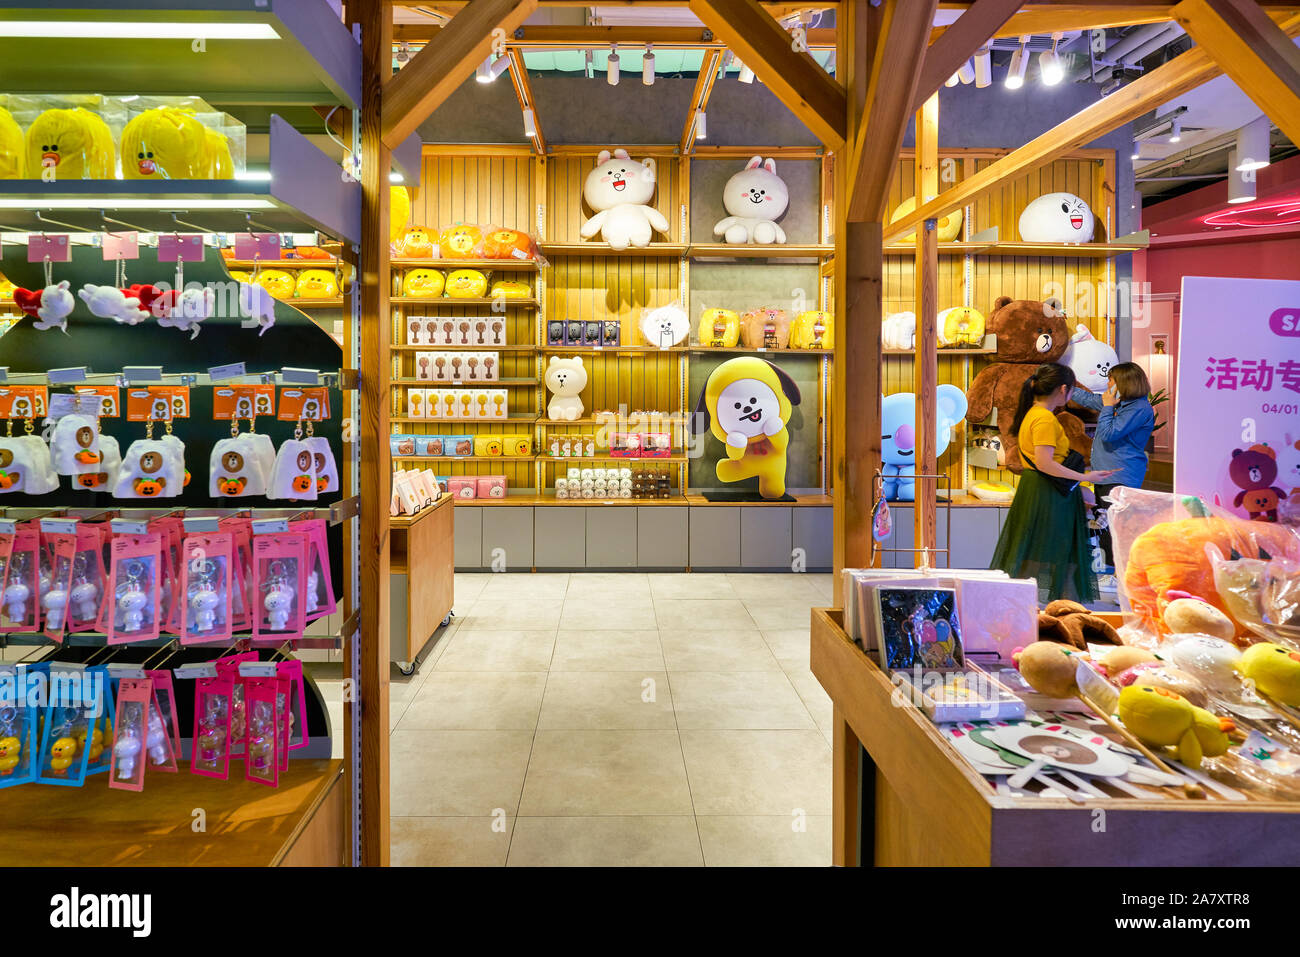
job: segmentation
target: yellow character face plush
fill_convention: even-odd
[[[474,258],[480,254],[483,238],[482,231],[475,225],[458,224],[445,230],[440,237],[440,253],[443,258],[454,259],[463,259]]]
[[[409,193],[404,186],[390,186],[390,243],[395,242],[403,235],[410,217],[411,205]]]
[[[1234,723],[1193,705],[1180,695],[1166,688],[1144,683],[1140,680],[1120,691],[1118,713],[1127,728],[1145,743],[1176,748],[1177,759],[1192,768],[1199,767],[1203,756],[1217,756],[1226,752],[1229,744],[1228,733],[1234,730]]]
[[[446,278],[445,289],[446,296],[450,298],[484,298],[487,288],[487,279],[481,271],[465,269],[452,271]]]
[[[287,299],[292,297],[295,291],[297,283],[294,277],[287,271],[271,269],[261,271],[256,278],[256,283],[264,288],[274,297],[278,299]]]
[[[0,179],[17,179],[22,177],[24,144],[22,131],[10,113],[0,106]]]
[[[703,310],[698,328],[698,338],[701,346],[712,348],[734,348],[739,341],[740,325],[738,312],[726,309],[715,308]]]
[[[395,243],[394,252],[398,257],[409,258],[428,258],[432,256],[433,243],[431,233],[423,227],[413,227],[406,230],[400,239]]]
[[[422,298],[434,298],[442,296],[445,284],[444,274],[439,270],[427,268],[407,269],[404,275],[402,290],[404,296]]]
[[[121,135],[122,166],[124,179],[193,179],[207,177],[211,165],[206,128],[190,114],[174,108],[158,108],[144,111],[128,122]]]
[[[488,298],[521,299],[528,298],[532,292],[527,282],[514,280],[498,280],[492,284]]]
[[[328,299],[337,297],[339,293],[339,287],[335,276],[332,271],[321,269],[308,269],[300,272],[296,284],[296,293],[298,297],[310,299]]]
[[[833,349],[833,317],[831,313],[821,310],[811,310],[798,314],[791,328],[790,346],[794,348],[813,349]]]
[[[964,213],[960,210],[956,210],[943,216],[938,219],[936,231],[938,242],[951,242],[957,240],[960,236]],[[916,210],[916,200],[914,196],[902,201],[890,218],[891,223]],[[915,232],[897,242],[906,244],[915,242]],[[927,202],[936,198],[930,195]]]
[[[251,276],[248,272],[241,270],[229,270],[229,274],[231,278],[237,281],[247,283],[252,281]]]
[[[50,109],[40,114],[28,129],[24,139],[25,153],[24,174],[26,178],[40,179],[46,170],[51,170],[55,180],[84,179],[110,179],[114,176],[115,156],[112,133],[106,123],[97,115],[79,107],[72,109]]]
[[[801,397],[797,384],[779,367],[761,358],[746,356],[723,361],[710,375],[692,417],[692,430],[698,434],[706,428],[725,446],[726,458],[719,460],[715,470],[719,481],[729,483],[757,476],[759,494],[765,499],[780,499],[785,495],[786,451],[789,441],[786,425]]]
[[[13,300],[15,285],[2,274],[0,274],[0,300]]]
[[[1300,653],[1280,644],[1264,642],[1252,645],[1243,653],[1238,666],[1243,675],[1253,680],[1257,688],[1272,699],[1293,708],[1300,707]]]
[[[215,130],[205,126],[204,163],[205,172],[202,177],[214,179],[234,179],[234,164],[230,152],[229,144],[226,136]]]
[[[943,347],[979,347],[982,343],[985,330],[985,317],[976,309],[969,307],[953,307],[940,314],[938,320],[938,346]]]

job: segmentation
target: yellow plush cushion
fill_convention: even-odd
[[[938,346],[943,347],[978,347],[982,344],[985,331],[985,317],[977,309],[962,306],[945,310],[938,318]]]
[[[740,328],[739,316],[736,312],[726,309],[714,308],[704,310],[698,325],[698,339],[701,346],[713,348],[733,348],[738,344]]]
[[[790,348],[813,349],[833,349],[833,317],[831,313],[823,310],[810,310],[799,314],[791,327]]]
[[[445,290],[445,295],[450,298],[484,298],[487,288],[487,278],[481,271],[469,269],[451,271],[446,277]]]

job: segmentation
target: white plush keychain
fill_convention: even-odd
[[[219,440],[214,446],[211,454],[209,493],[214,498],[233,498],[265,495],[267,490],[267,478],[263,466],[256,434],[239,434],[237,426],[233,426],[231,438]]]
[[[303,432],[301,421],[295,432],[295,438],[282,443],[276,457],[274,468],[271,475],[268,497],[272,499],[313,500],[317,498],[317,473],[315,452],[307,442],[302,440]]]
[[[115,498],[162,498],[179,496],[186,482],[183,443],[169,432],[161,441],[152,438],[153,424],[151,419],[146,425],[146,439],[133,441],[123,457],[113,494]]]
[[[51,462],[48,448],[39,436],[29,434],[21,437],[6,436],[0,439],[0,494],[13,492],[34,495],[48,494],[58,488],[58,479]],[[26,425],[31,428],[30,419]]]
[[[308,426],[308,435],[303,444],[313,453],[316,475],[316,493],[320,495],[338,491],[340,487],[337,464],[327,438],[311,436],[311,426],[309,421]]]
[[[70,414],[60,418],[54,426],[50,447],[54,469],[58,474],[73,476],[73,487],[92,491],[108,487],[110,479],[116,479],[116,465],[110,473],[106,465],[105,454],[108,444],[99,433],[98,420],[94,417],[81,414]],[[114,455],[120,466],[120,458],[115,440],[111,444]]]
[[[241,319],[241,327],[246,329],[259,328],[259,337],[275,324],[274,299],[268,290],[261,286],[251,283],[240,282],[238,299]]]
[[[143,312],[139,298],[127,296],[120,288],[106,285],[84,284],[78,294],[92,314],[98,317],[112,319],[120,324],[137,325],[141,320]]]
[[[71,293],[69,281],[65,280],[55,284],[52,275],[52,260],[46,255],[44,262],[45,286],[40,290],[28,290],[20,287],[15,289],[13,294],[14,302],[22,312],[35,318],[34,328],[43,331],[56,327],[67,335],[67,318],[75,307],[75,299]]]
[[[99,447],[101,462],[98,471],[83,473],[74,478],[74,485],[93,491],[110,491],[116,484],[121,466],[121,454],[118,442],[114,436],[99,434]]]
[[[180,292],[173,290],[164,293],[155,300],[152,307],[153,314],[157,317],[159,326],[176,328],[182,331],[189,331],[191,340],[198,336],[202,322],[213,315],[215,311],[215,292],[210,289],[187,289]]]

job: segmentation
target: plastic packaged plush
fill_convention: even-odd
[[[35,779],[37,766],[34,759],[37,748],[37,709],[28,707],[26,697],[20,690],[29,672],[26,666],[14,664],[0,664],[0,789],[25,783]]]
[[[190,773],[226,780],[228,776],[230,752],[231,710],[233,687],[229,678],[208,678],[197,679],[195,690],[193,748]]]
[[[0,105],[0,179],[17,179],[22,177],[24,148],[23,134],[18,124],[8,110]]]
[[[247,688],[248,728],[247,733],[247,754],[245,764],[245,775],[247,779],[274,787],[278,785],[278,775],[280,763],[281,731],[277,701],[277,689],[278,679],[250,679],[246,682]]]
[[[256,535],[253,546],[258,614],[254,624],[254,640],[268,638],[280,640],[301,635],[304,627],[307,566],[307,535],[292,532],[285,534]]]
[[[113,134],[106,122],[97,114],[80,107],[69,109],[49,109],[40,113],[27,129],[24,138],[24,178],[63,181],[82,179],[113,179],[116,165]]]
[[[142,791],[146,764],[145,752],[148,733],[148,714],[152,697],[152,681],[146,679],[123,679],[119,685],[114,731],[113,754],[109,787],[135,791]]]
[[[112,605],[106,630],[108,644],[157,639],[160,633],[161,541],[158,534],[117,536],[112,543],[110,590]]]
[[[75,553],[73,557],[67,609],[68,632],[78,632],[94,629],[100,616],[100,604],[106,590],[106,576],[103,559],[102,535],[99,527],[80,523],[77,530]]]
[[[3,589],[0,593],[0,632],[34,632],[39,630],[39,580],[38,575],[40,543],[39,532],[32,526],[20,526],[12,536],[3,536],[8,542],[9,553],[4,565]]]
[[[183,562],[182,571],[181,600],[185,611],[182,644],[195,644],[229,640],[231,633],[231,596],[234,541],[231,532],[220,532],[206,535],[191,535],[186,538],[182,550]]]

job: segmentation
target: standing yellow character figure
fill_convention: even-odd
[[[716,475],[725,484],[757,476],[760,495],[767,500],[784,497],[789,437],[786,426],[801,398],[798,387],[788,374],[769,361],[754,356],[732,358],[718,366],[709,377],[692,418],[692,431],[697,434],[707,428],[725,445],[727,457],[716,464]]]

